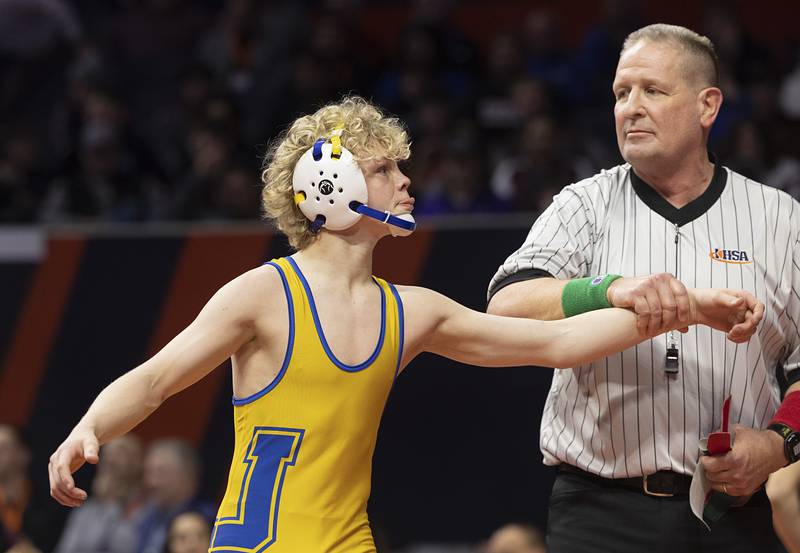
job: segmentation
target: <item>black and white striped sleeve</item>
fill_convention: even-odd
[[[550,276],[561,279],[570,279],[586,276],[591,262],[594,222],[593,207],[587,204],[588,197],[572,186],[568,186],[555,196],[553,202],[534,223],[522,246],[508,257],[498,270],[490,282],[488,294],[488,299],[501,288],[513,282],[546,276]]]

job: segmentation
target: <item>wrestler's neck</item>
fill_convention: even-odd
[[[317,239],[311,244],[293,256],[304,272],[313,273],[324,275],[327,280],[341,281],[342,285],[352,286],[371,282],[373,250],[379,238],[368,236],[361,230],[355,228],[336,232],[322,231]]]
[[[701,151],[696,156],[692,156],[670,163],[660,160],[649,160],[632,164],[636,175],[658,192],[665,200],[675,207],[680,209],[703,194],[708,187],[714,175],[714,164],[709,161],[707,151]]]

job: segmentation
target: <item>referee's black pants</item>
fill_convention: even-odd
[[[687,495],[666,498],[650,496],[635,490],[601,482],[578,474],[559,472],[550,499],[547,532],[547,553],[777,553],[785,551],[773,530],[770,504],[763,489],[752,497],[746,505],[731,509],[708,531],[692,513]]]

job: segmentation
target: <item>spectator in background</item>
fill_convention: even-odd
[[[550,92],[546,84],[526,73],[522,43],[518,34],[510,31],[497,33],[488,45],[482,69],[479,93],[475,103],[476,119],[481,130],[482,146],[481,154],[488,166],[493,168],[499,162],[512,154],[515,138],[527,118],[537,113],[551,113],[552,107]]]
[[[723,156],[728,163],[730,168],[742,174],[746,174],[758,182],[765,182],[768,173],[774,162],[770,157],[769,142],[764,129],[751,120],[744,120],[735,127],[729,138],[728,152]]]
[[[545,542],[541,531],[534,526],[527,524],[519,524],[511,523],[503,526],[493,533],[482,553],[545,553]]]
[[[705,14],[705,23],[708,36],[719,45],[720,73],[723,87],[732,91],[726,97],[727,108],[721,112],[721,119],[711,136],[712,144],[719,139],[729,138],[740,130],[739,125],[746,121],[757,125],[761,130],[760,141],[770,163],[788,153],[796,157],[800,154],[795,138],[800,129],[796,121],[792,121],[781,108],[780,85],[783,71],[776,56],[772,55],[764,43],[748,33],[739,13],[721,4],[711,3]]]
[[[771,171],[766,175],[766,183],[774,187],[784,191],[796,198],[800,198],[800,159],[786,156],[780,159]]]
[[[795,139],[800,128],[797,120],[793,121],[782,112],[779,94],[779,77],[777,73],[765,73],[749,81],[747,85],[747,92],[750,109],[748,119],[768,132],[763,137],[765,147],[777,153],[790,152],[796,155],[800,152]]]
[[[523,122],[532,117],[538,115],[544,115],[554,113],[552,98],[551,94],[544,82],[532,77],[523,77],[512,85],[511,92],[511,100],[513,104],[513,109],[517,117]],[[515,125],[519,126],[520,122],[519,119]]]
[[[215,25],[201,42],[198,51],[201,60],[212,69],[222,88],[232,94],[241,108],[248,116],[242,122],[244,144],[253,144],[277,133],[279,125],[287,115],[281,108],[292,101],[285,93],[291,81],[294,54],[306,28],[308,6],[303,3],[281,0],[266,2],[251,0],[233,0],[225,3]]]
[[[77,95],[72,124],[76,149],[69,157],[61,175],[50,183],[39,215],[41,220],[48,222],[96,220],[118,222],[138,221],[161,218],[164,213],[164,196],[163,173],[145,143],[136,136],[129,123],[128,110],[118,93],[109,87],[93,85]]]
[[[50,185],[40,212],[40,220],[47,222],[83,221],[92,220],[119,222],[141,221],[154,217],[161,194],[159,182],[143,171],[132,152],[126,149],[122,138],[113,127],[99,123],[85,126],[80,135],[77,155],[71,168],[65,176],[57,178]]]
[[[524,62],[527,73],[546,82],[557,91],[559,97],[565,97],[570,93],[570,89],[579,78],[573,74],[574,69],[571,59],[563,42],[565,34],[560,19],[557,14],[547,8],[539,8],[529,13],[522,25],[522,42],[524,50]]]
[[[555,114],[551,91],[543,81],[529,76],[523,76],[512,84],[506,96],[482,100],[479,106],[479,123],[482,131],[481,135],[483,150],[482,154],[492,169],[515,152],[515,141],[526,121],[536,116],[546,116]]]
[[[0,0],[0,116],[4,133],[8,132],[8,123],[24,115],[26,125],[46,152],[54,149],[53,132],[56,121],[65,108],[66,100],[63,91],[66,87],[66,68],[75,46],[81,36],[81,25],[68,1],[60,0]]]
[[[463,33],[455,17],[457,2],[453,0],[413,0],[408,27],[428,29],[436,38],[444,65],[459,72],[470,72],[470,67],[474,62],[474,46]]]
[[[188,173],[176,184],[174,214],[177,218],[185,220],[198,220],[215,216],[214,201],[215,191],[220,187],[226,171],[231,164],[235,148],[229,136],[216,127],[209,125],[201,125],[191,130],[188,135],[186,144],[190,161]]]
[[[28,475],[28,470],[31,458],[30,450],[17,429],[9,424],[0,423],[0,550],[4,551],[11,550],[21,552],[53,551],[63,519],[62,510],[52,510],[46,491],[38,489]]]
[[[641,0],[602,0],[599,4],[599,16],[584,34],[581,46],[574,55],[574,73],[580,86],[572,86],[570,92],[570,103],[576,107],[590,107],[593,115],[589,121],[584,120],[585,128],[589,129],[608,113],[607,109],[613,104],[613,98],[609,93],[618,59],[618,55],[626,36],[631,32],[643,24],[642,7],[645,3]],[[601,129],[593,131],[600,136],[606,136]],[[606,127],[611,127],[610,122],[606,122]],[[579,117],[576,122],[581,122]]]
[[[35,136],[31,128],[12,129],[10,135],[6,137],[5,144],[0,155],[0,222],[19,223],[30,223],[35,220],[36,210],[47,182],[46,173],[41,170],[40,159],[40,150]]]
[[[26,472],[29,461],[29,452],[20,441],[18,433],[12,426],[0,424],[0,524],[2,524],[2,534],[0,543],[4,551],[18,541],[22,534],[24,514],[29,502],[31,493],[30,484]]]
[[[439,44],[435,36],[426,28],[410,27],[404,31],[398,42],[401,46],[396,54],[391,57],[383,74],[379,79],[376,86],[376,96],[396,114],[410,120],[414,107],[426,98],[448,90],[443,81],[447,79],[442,70],[442,54],[439,49]]]
[[[456,3],[451,0],[415,0],[410,7],[410,16],[392,50],[388,52],[383,66],[387,68],[374,86],[376,98],[390,111],[411,123],[414,109],[421,101],[433,94],[443,94],[447,96],[451,107],[461,109],[472,100],[475,86],[474,66],[475,62],[474,47],[461,32],[453,17]]]
[[[590,164],[575,156],[571,157],[565,143],[566,139],[562,126],[551,115],[537,115],[528,120],[519,135],[518,154],[499,163],[491,179],[492,189],[497,196],[509,202],[519,211],[542,211],[551,201],[553,196],[559,192],[565,183],[575,182],[581,175],[591,172],[585,168]]]
[[[206,100],[201,113],[201,121],[215,129],[223,136],[235,146],[239,146],[241,115],[238,108],[232,98],[224,94],[213,94]]]
[[[258,201],[260,196],[259,182],[255,176],[258,172],[253,168],[244,164],[234,164],[228,168],[223,177],[220,186],[214,190],[213,199],[214,212],[217,218],[237,221],[248,220],[258,220],[260,213]]]
[[[629,33],[645,24],[641,7],[646,3],[641,0],[603,0],[598,2],[600,14],[584,34],[580,46],[572,56],[576,81],[569,89],[567,101],[569,112],[569,125],[586,150],[590,152],[596,166],[613,166],[619,162],[619,153],[611,141],[606,139],[614,133],[613,119],[607,116],[613,109],[613,96],[610,92],[619,52],[625,38]]]
[[[414,159],[407,164],[409,176],[415,184],[415,193],[419,200],[423,201],[432,192],[427,189],[435,184],[437,171],[441,157],[443,151],[452,137],[451,132],[453,125],[453,115],[445,97],[434,95],[427,97],[419,103],[409,123],[409,133],[416,137],[414,144]]]
[[[488,187],[485,164],[476,130],[471,124],[463,123],[461,129],[451,135],[448,142],[443,145],[443,150],[428,181],[422,185],[426,192],[414,210],[421,215],[484,213],[508,211],[508,206],[497,198]]]
[[[189,157],[185,147],[186,137],[191,129],[201,124],[204,120],[208,102],[219,89],[220,85],[211,70],[203,64],[194,64],[187,68],[181,77],[179,94],[180,102],[178,108],[159,118],[159,134],[151,144],[154,153],[158,158],[170,180],[173,181],[180,178],[187,166]]]
[[[207,517],[202,513],[195,511],[188,511],[174,518],[169,528],[167,546],[164,553],[205,553],[208,551],[211,535],[211,524]]]
[[[174,518],[185,512],[195,510],[212,520],[215,510],[214,505],[197,497],[198,483],[201,468],[200,461],[194,448],[183,440],[175,439],[162,439],[152,443],[148,449],[145,457],[143,483],[147,501],[137,517],[136,529],[138,536],[137,553],[161,553],[167,541],[169,528]]]
[[[141,480],[143,452],[141,442],[133,435],[124,435],[103,446],[102,453],[92,485],[92,496],[80,507],[71,512],[55,553],[133,553],[136,549],[136,535],[132,520],[132,510],[136,508],[136,495],[139,490]]]
[[[253,140],[261,141],[278,133],[297,115],[328,101],[346,91],[369,86],[370,80],[364,64],[372,48],[366,45],[352,7],[346,2],[326,2],[317,10],[307,10],[311,13],[297,13],[297,8],[270,11],[271,24],[282,26],[280,36],[293,39],[288,26],[295,25],[294,37],[301,36],[302,40],[296,40],[292,49],[277,60],[271,57],[265,59],[261,87],[266,94],[254,93],[249,103],[258,107],[251,111],[257,119],[251,121],[260,123],[259,132],[249,134]],[[286,83],[282,90],[276,91],[274,80],[286,79]],[[277,64],[278,75],[273,79],[273,66]],[[286,15],[290,16],[288,21],[279,18]],[[249,126],[250,120],[246,120],[244,125]],[[281,64],[283,60],[288,60],[288,64]],[[276,44],[279,49],[286,45]]]
[[[491,96],[495,95],[506,96],[515,82],[525,75],[524,56],[521,42],[517,33],[508,31],[496,34],[489,44],[484,62],[480,93],[484,96]]]
[[[788,117],[796,121],[800,121],[800,45],[796,45],[793,52],[794,64],[792,69],[783,77],[780,87],[780,102],[783,113]]]
[[[704,30],[715,45],[721,73],[727,73],[737,82],[748,84],[772,71],[771,63],[772,59],[766,48],[751,36],[747,31],[736,11],[731,9],[723,3],[709,2],[704,14]]]
[[[157,141],[161,131],[160,122],[163,117],[168,117],[180,104],[181,77],[194,61],[193,53],[199,40],[215,19],[207,3],[185,0],[142,0],[134,2],[127,2],[106,21],[104,36],[105,47],[111,54],[113,64],[118,68],[118,81],[125,94],[125,102],[130,112],[134,131],[148,143]]]

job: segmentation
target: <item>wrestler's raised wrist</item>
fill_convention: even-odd
[[[689,301],[689,319],[687,322],[688,325],[700,325],[705,323],[705,321],[701,310],[698,305],[699,304],[697,296],[698,290],[694,288],[687,288],[687,294]]]

